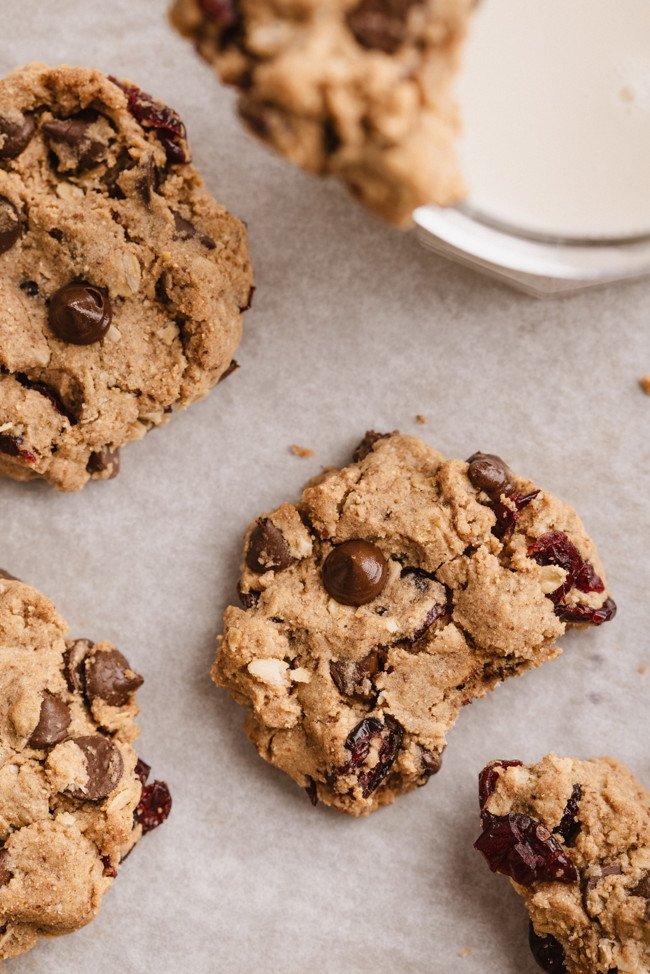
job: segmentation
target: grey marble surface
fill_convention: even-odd
[[[616,755],[650,785],[644,726],[650,657],[647,635],[649,442],[650,402],[637,383],[650,368],[650,283],[637,283],[542,304],[427,253],[410,237],[381,225],[350,202],[343,190],[297,172],[245,136],[233,116],[232,98],[165,23],[163,0],[62,1],[1,0],[0,70],[35,60],[93,65],[133,80],[176,107],[187,124],[195,158],[212,193],[249,223],[258,290],[238,357],[242,369],[212,395],[124,452],[121,477],[65,497],[44,486],[0,482],[1,564],[50,595],[77,634],[112,639],[147,678],[141,692],[141,753],[174,790],[174,813],[165,827],[148,837],[124,865],[95,923],[73,936],[42,944],[7,968],[15,974],[58,974],[62,971],[266,974],[534,974],[523,908],[505,879],[491,875],[471,845],[478,832],[476,774],[494,756],[535,760],[550,750],[578,756]],[[576,505],[601,550],[620,609],[614,624],[565,639],[562,658],[507,684],[463,712],[450,737],[443,770],[427,787],[363,821],[311,806],[289,779],[261,762],[241,731],[243,712],[206,677],[223,608],[234,596],[242,531],[255,515],[297,495],[302,482],[328,464],[343,462],[368,427],[416,432],[445,453],[463,457],[478,449],[500,453],[541,484]],[[311,460],[290,454],[293,443],[314,448]]]

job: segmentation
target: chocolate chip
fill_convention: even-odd
[[[399,48],[406,38],[406,22],[409,10],[423,0],[362,0],[347,16],[348,25],[360,45],[369,49],[376,49],[391,54]]]
[[[56,336],[63,341],[77,345],[89,345],[102,339],[110,327],[112,316],[111,304],[107,294],[102,290],[82,281],[64,286],[52,297],[49,312],[49,324]]]
[[[246,564],[253,571],[260,574],[270,570],[279,571],[286,569],[295,560],[291,554],[288,546],[280,530],[267,517],[259,520],[251,535],[246,556]]]
[[[549,935],[542,937],[535,931],[532,921],[529,926],[529,943],[532,954],[539,967],[549,974],[569,974],[565,965],[565,956],[562,946],[553,936]]]
[[[591,876],[587,881],[586,886],[587,890],[591,890],[597,886],[601,879],[609,875],[620,875],[622,872],[622,868],[620,863],[612,863],[602,867],[599,873]],[[649,887],[648,892],[650,898],[650,889]]]
[[[71,718],[69,709],[61,699],[47,691],[43,691],[39,721],[28,741],[29,746],[36,749],[42,749],[57,744],[66,737]]]
[[[516,489],[513,481],[511,472],[505,462],[499,456],[477,452],[468,459],[468,477],[474,487],[485,492],[494,501],[499,501],[502,494],[509,495]]]
[[[91,700],[98,698],[112,706],[123,706],[128,702],[131,696],[143,683],[143,678],[130,668],[129,664],[125,657],[116,649],[98,651],[87,660],[85,668],[86,674],[86,696]]]
[[[90,137],[88,133],[89,128],[98,120],[99,116],[97,112],[91,109],[86,109],[66,119],[56,119],[43,123],[42,128],[45,134],[51,138],[54,143],[62,143],[70,148],[78,160],[78,169],[88,169],[100,162],[105,153],[106,146]]]
[[[250,590],[245,592],[238,586],[238,595],[241,603],[244,609],[248,609],[256,607],[259,601],[261,592],[254,590]]]
[[[379,433],[371,430],[366,432],[364,437],[353,453],[353,462],[359,462],[367,457],[376,442],[384,438],[388,438],[391,434],[383,433]]]
[[[377,546],[364,540],[349,540],[335,547],[326,558],[322,572],[323,583],[328,593],[341,604],[357,606],[368,603],[378,596],[385,586],[388,577],[386,558]]]
[[[120,468],[120,463],[119,448],[112,449],[107,446],[98,451],[92,452],[87,464],[87,471],[92,474],[101,475],[101,479],[113,479],[119,474]]]
[[[37,283],[33,281],[25,281],[19,285],[20,289],[29,297],[33,297],[37,296],[39,292],[39,288]]]
[[[26,113],[20,122],[12,122],[0,116],[0,138],[4,136],[0,149],[0,160],[7,160],[16,158],[26,147],[30,141],[35,131],[36,124],[32,113]]]
[[[1,569],[0,570],[0,578],[3,578],[8,580],[12,580],[21,581],[15,576],[14,576],[5,570]]]
[[[174,234],[175,238],[182,240],[188,240],[196,238],[202,245],[211,250],[216,248],[215,241],[209,236],[203,233],[190,222],[185,219],[176,211],[172,211],[175,229]]]
[[[567,846],[573,845],[581,828],[581,823],[577,818],[579,804],[583,795],[582,789],[579,784],[575,784],[572,789],[572,793],[566,804],[560,823],[553,829],[553,833],[560,835]]]
[[[92,641],[85,639],[80,639],[66,642],[67,648],[63,655],[64,663],[64,675],[70,692],[83,693],[85,688],[85,683],[84,660],[90,653],[95,645]]]
[[[246,312],[252,308],[254,295],[256,291],[256,285],[250,285],[246,304],[240,307],[240,312]]]
[[[428,778],[439,772],[442,765],[442,754],[437,751],[433,751],[420,747],[420,756],[422,767],[422,774]]]
[[[644,919],[646,922],[650,922],[650,872],[646,872],[642,877],[635,887],[631,888],[629,891],[631,895],[640,897],[646,900]]]
[[[113,879],[117,876],[117,872],[116,868],[112,865],[109,856],[101,856],[100,859],[102,863],[103,867],[103,875]]]
[[[145,204],[150,204],[154,192],[157,188],[157,173],[152,156],[147,156],[141,167],[139,177],[137,181],[137,188]]]
[[[356,661],[348,660],[330,661],[330,673],[335,684],[340,693],[366,701],[370,700],[377,694],[372,679],[381,669],[380,653],[379,648],[374,648],[365,657]]]
[[[13,873],[8,864],[10,860],[10,855],[7,850],[4,849],[0,851],[0,887],[5,886],[13,878]]]
[[[77,798],[93,801],[97,801],[106,797],[115,789],[123,774],[123,759],[117,747],[108,739],[98,734],[75,738],[74,743],[79,747],[83,754],[86,762],[87,780],[85,788],[75,787],[68,789],[70,794]]]
[[[23,230],[23,222],[20,213],[11,201],[4,196],[0,196],[0,256],[10,250],[21,237]]]

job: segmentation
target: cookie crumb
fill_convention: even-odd
[[[645,394],[650,396],[650,375],[645,374],[639,381],[640,386]]]
[[[428,417],[425,416],[421,414],[417,414],[416,416],[416,420],[418,424],[424,424],[428,423]]]
[[[293,444],[290,448],[291,452],[295,455],[306,458],[314,456],[314,450],[310,448],[303,447]]]
[[[647,671],[647,666],[643,664],[642,664],[638,666],[637,671],[639,675],[644,675]]]
[[[458,956],[461,957],[467,957],[472,956],[473,952],[473,950],[469,948],[465,948],[457,952]]]

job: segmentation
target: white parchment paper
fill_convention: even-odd
[[[90,485],[79,495],[60,495],[44,484],[0,483],[0,564],[51,596],[77,635],[112,639],[147,678],[141,692],[141,754],[173,790],[174,808],[169,823],[144,840],[122,868],[97,920],[75,935],[42,944],[7,967],[14,974],[59,974],[71,971],[214,974],[534,974],[523,907],[505,879],[491,875],[471,844],[478,834],[476,773],[492,757],[536,760],[550,750],[577,756],[616,755],[650,787],[646,724],[650,655],[647,633],[650,531],[646,514],[650,484],[650,401],[638,388],[638,378],[650,369],[650,282],[638,283],[541,304],[422,251],[412,237],[382,226],[350,201],[340,187],[314,180],[272,156],[239,128],[230,95],[165,22],[165,0],[0,0],[0,71],[34,60],[89,65],[132,79],[179,110],[210,191],[249,224],[258,290],[238,356],[242,368],[207,399],[124,451],[119,479]],[[297,496],[303,482],[327,464],[346,462],[365,429],[415,431],[448,455],[465,457],[477,449],[499,453],[546,488],[575,504],[600,548],[620,610],[613,624],[565,639],[562,658],[509,683],[464,711],[450,738],[442,771],[428,786],[362,821],[311,804],[289,778],[262,763],[240,729],[244,713],[207,679],[223,608],[235,597],[242,531],[256,515]],[[291,454],[291,443],[315,449],[309,460]]]

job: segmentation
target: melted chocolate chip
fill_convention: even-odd
[[[132,695],[143,684],[143,678],[130,668],[129,664],[125,657],[116,649],[97,651],[86,661],[86,695],[91,700],[98,698],[112,706],[122,706],[126,704]]]
[[[91,453],[90,457],[87,464],[87,471],[92,474],[98,475],[102,475],[102,479],[113,479],[119,474],[120,464],[119,448],[112,449],[106,446],[102,450]]]
[[[4,137],[0,146],[0,160],[9,160],[18,157],[29,143],[35,131],[36,124],[32,113],[26,113],[20,122],[12,122],[0,116],[0,138]]]
[[[255,590],[250,590],[246,592],[242,591],[238,586],[238,595],[241,603],[244,609],[248,609],[256,607],[259,601],[260,595],[261,593]]]
[[[85,659],[90,653],[95,645],[92,641],[85,639],[80,639],[67,642],[67,648],[64,654],[64,674],[68,688],[72,692],[80,693],[84,692],[85,686],[85,676],[84,663]]]
[[[222,382],[240,368],[239,363],[233,359],[230,363],[226,369],[218,379],[218,383]]]
[[[326,558],[322,571],[323,583],[327,591],[337,602],[347,605],[358,606],[368,603],[378,596],[385,587],[388,575],[386,559],[380,549],[372,543],[360,539],[347,541],[335,547]]]
[[[590,890],[596,887],[603,878],[609,875],[620,875],[622,872],[622,867],[620,863],[612,863],[602,867],[599,873],[591,876],[587,881],[586,886],[587,890]],[[650,898],[650,885],[648,891],[648,895]]]
[[[106,147],[101,143],[91,138],[88,133],[89,128],[96,122],[99,117],[98,113],[91,109],[86,109],[66,119],[56,119],[43,123],[42,128],[45,133],[55,143],[61,143],[69,147],[77,157],[79,169],[87,169],[100,162],[105,153]]]
[[[55,293],[51,300],[49,311],[49,321],[51,329],[60,340],[77,345],[89,345],[102,339],[110,327],[112,316],[111,304],[107,294],[102,290],[89,284],[82,282],[66,285]]]
[[[14,580],[19,581],[19,579],[3,569],[0,569],[0,578],[3,578],[9,580]]]
[[[196,239],[205,247],[210,250],[215,249],[216,245],[214,240],[208,235],[203,233],[199,230],[190,222],[183,218],[179,213],[172,211],[174,222],[174,237],[184,241],[192,239]]]
[[[539,967],[549,974],[568,974],[565,964],[565,958],[562,946],[555,938],[550,935],[542,937],[535,930],[531,921],[529,928],[529,943],[532,954]]]
[[[432,751],[421,747],[420,752],[420,756],[422,767],[422,773],[427,779],[438,772],[442,765],[442,754],[437,751]]]
[[[256,291],[256,285],[250,285],[246,304],[238,309],[242,312],[246,312],[252,308],[254,295]]]
[[[406,39],[406,22],[409,11],[413,6],[422,2],[422,0],[362,0],[347,16],[348,25],[361,47],[379,50],[389,54],[394,53]]]
[[[581,828],[581,823],[577,818],[579,804],[583,794],[580,784],[575,784],[572,789],[572,793],[566,804],[560,823],[553,829],[553,833],[561,836],[567,846],[573,845]]]
[[[75,738],[74,742],[81,750],[85,758],[88,781],[85,788],[75,787],[68,789],[71,795],[77,798],[92,801],[97,801],[106,797],[115,789],[123,774],[123,760],[119,750],[110,740],[98,734]]]
[[[645,922],[650,922],[650,872],[646,872],[642,877],[635,887],[634,887],[629,891],[631,895],[640,897],[646,900],[646,904],[645,908],[644,917]]]
[[[4,254],[12,248],[21,237],[23,230],[23,222],[20,213],[11,201],[4,196],[0,196],[0,255]]]
[[[372,678],[381,670],[380,648],[374,648],[365,657],[356,661],[348,660],[330,661],[330,673],[339,693],[366,701],[372,700],[376,693]]]
[[[39,288],[37,283],[33,281],[23,281],[19,286],[22,291],[29,297],[33,297],[37,296],[39,292]]]
[[[502,494],[508,496],[516,489],[511,473],[505,462],[499,456],[477,452],[469,458],[468,476],[473,486],[478,490],[482,490],[494,501],[499,501]]]
[[[367,457],[372,450],[375,443],[383,438],[387,438],[392,434],[383,433],[379,433],[371,430],[366,432],[364,437],[355,450],[353,454],[353,462],[359,462]]]
[[[285,569],[295,561],[290,552],[288,546],[280,530],[268,519],[264,518],[258,522],[251,535],[246,556],[246,564],[253,571],[260,574],[271,570],[280,571]]]
[[[47,691],[42,694],[42,699],[39,720],[28,741],[29,746],[36,749],[42,749],[57,744],[66,737],[71,718],[69,709],[61,699]]]

